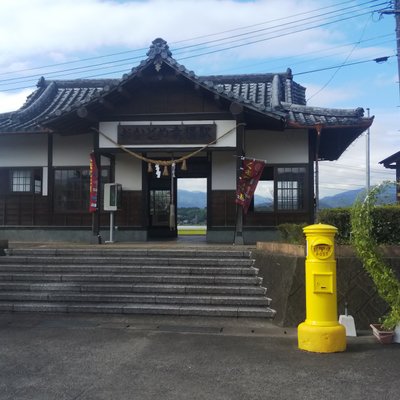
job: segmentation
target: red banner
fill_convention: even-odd
[[[243,159],[242,168],[242,172],[239,179],[237,186],[236,197],[236,203],[242,206],[245,214],[247,213],[249,207],[256,188],[265,166],[265,162],[259,160]]]
[[[93,212],[97,211],[98,207],[98,169],[94,153],[90,153],[90,187],[89,212]]]

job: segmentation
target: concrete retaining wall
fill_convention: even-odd
[[[278,311],[274,321],[281,326],[296,326],[305,319],[305,250],[303,246],[275,243],[257,243],[257,250],[255,251],[256,267],[260,269],[260,274],[264,279],[263,285],[268,289],[267,295],[272,299],[271,307]],[[357,329],[367,329],[370,323],[378,322],[380,317],[384,315],[388,309],[387,305],[377,294],[372,281],[367,274],[350,246],[337,246],[336,252],[337,262],[337,278],[338,314],[344,314],[344,305],[347,300],[349,314],[354,317]],[[400,246],[383,247],[386,262],[392,267],[400,280]]]

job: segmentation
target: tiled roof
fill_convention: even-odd
[[[283,73],[232,75],[197,76],[175,60],[166,42],[162,39],[155,39],[147,53],[148,57],[120,79],[88,80],[63,80],[47,81],[42,77],[37,84],[38,89],[29,96],[24,106],[15,112],[0,114],[0,132],[39,132],[45,130],[42,125],[46,125],[48,122],[77,110],[84,105],[89,106],[108,96],[112,92],[123,88],[126,83],[137,76],[150,65],[158,67],[165,63],[182,75],[196,84],[222,97],[274,119],[279,120],[284,124],[294,127],[314,127],[316,122],[320,122],[327,128],[345,126],[367,127],[372,123],[372,119],[363,118],[363,110],[359,108],[352,110],[307,107],[305,97],[305,88],[293,81],[292,73],[290,69]]]
[[[227,92],[232,91],[238,97],[242,96],[245,99],[247,99],[256,104],[261,104],[271,108],[279,108],[279,101],[301,104],[306,105],[305,94],[305,88],[298,84],[292,80],[292,73],[289,68],[285,73],[254,74],[242,75],[220,75],[199,77],[204,81],[211,81],[218,89],[221,88]],[[274,96],[276,97],[275,101],[274,105]]]
[[[349,109],[332,109],[316,107],[312,107],[303,105],[286,103],[287,102],[281,102],[281,106],[287,113],[288,125],[294,127],[306,127],[315,126],[316,124],[320,124],[324,127],[345,127],[357,125],[363,122],[367,123],[370,119],[363,119],[364,115],[364,111],[363,108]]]
[[[383,164],[385,168],[394,169],[397,167],[397,163],[400,163],[400,151],[398,151],[385,159],[379,162],[379,164]]]
[[[84,80],[62,81],[46,81],[42,77],[37,84],[38,89],[29,96],[26,102],[20,109],[15,112],[0,114],[0,132],[18,132],[22,131],[31,132],[38,132],[43,130],[40,124],[48,117],[60,115],[64,112],[67,112],[78,104],[83,104],[89,101],[102,91],[105,85],[112,84],[116,80]]]

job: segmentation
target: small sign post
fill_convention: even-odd
[[[106,241],[106,243],[114,243],[114,212],[121,208],[121,198],[122,188],[121,184],[115,183],[109,183],[104,185],[104,211],[110,211],[110,236],[109,241]]]

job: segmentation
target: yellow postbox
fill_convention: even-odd
[[[336,273],[336,264],[334,244],[334,237],[337,231],[336,227],[329,225],[321,224],[309,225],[303,229],[307,239],[305,271],[306,281],[306,320],[298,326],[298,345],[300,349],[312,352],[327,353],[346,351],[346,334],[345,327],[338,323],[337,308]]]

